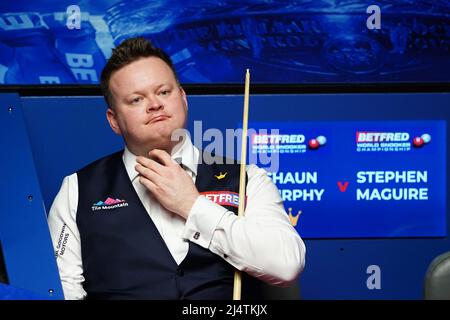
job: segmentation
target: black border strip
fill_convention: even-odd
[[[7,284],[9,284],[6,268],[6,265],[4,259],[2,249],[2,245],[0,240],[0,283]]]
[[[318,94],[335,93],[403,93],[426,92],[450,92],[450,82],[446,83],[418,83],[413,82],[409,83],[348,83],[304,84],[251,84],[250,92],[253,94],[310,94],[314,93]],[[20,86],[16,85],[0,85],[0,93],[17,93],[21,96],[102,96],[99,85],[24,85]],[[206,95],[229,94],[243,94],[244,90],[244,84],[228,84],[190,84],[182,85],[188,95]]]

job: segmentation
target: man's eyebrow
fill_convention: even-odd
[[[174,85],[169,82],[164,82],[155,86],[154,89],[155,91],[161,89],[161,88],[166,86],[169,87]],[[146,91],[145,88],[140,88],[128,94],[138,93],[136,94],[141,94],[145,92]]]
[[[162,87],[167,86],[173,86],[173,84],[169,82],[166,82],[161,84],[156,88],[159,89]]]
[[[133,94],[144,94],[146,90],[146,88],[140,88],[125,94],[126,97]],[[154,88],[155,90],[156,91],[165,86],[173,86],[172,84],[168,82],[165,82],[158,85]]]
[[[127,98],[132,95],[139,94],[137,95],[142,95],[143,93],[143,91],[141,90],[136,90],[125,94],[124,97]]]

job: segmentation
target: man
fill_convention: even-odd
[[[236,203],[211,201],[199,192],[234,195],[239,191],[239,164],[200,164],[200,153],[185,134],[182,140],[173,141],[172,136],[175,131],[184,128],[188,111],[186,94],[180,85],[170,58],[162,51],[143,38],[133,38],[125,41],[114,50],[102,73],[101,87],[109,108],[106,115],[112,130],[124,138],[126,148],[121,152],[102,158],[64,179],[61,189],[55,199],[49,214],[49,224],[53,240],[64,293],[66,299],[231,299],[234,267],[251,276],[243,280],[243,296],[246,282],[256,286],[261,283],[283,286],[295,281],[304,266],[305,246],[298,234],[290,224],[277,189],[265,172],[254,165],[247,166],[247,199],[245,217],[236,217]]]

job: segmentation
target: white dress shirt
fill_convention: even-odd
[[[296,231],[291,225],[276,187],[264,170],[254,165],[247,165],[248,182],[247,187],[247,204],[244,217],[238,217],[232,212],[203,196],[199,196],[193,206],[187,220],[163,208],[139,181],[136,169],[136,156],[125,147],[123,161],[130,180],[146,210],[160,233],[176,262],[180,264],[187,255],[189,247],[188,240],[210,250],[238,269],[271,284],[283,286],[295,280],[304,267],[305,261],[305,245]],[[64,178],[61,188],[54,201],[49,214],[48,219],[64,293],[65,299],[82,299],[87,296],[83,286],[84,281],[80,237],[76,221],[78,198],[78,186],[77,173]],[[182,165],[195,182],[197,174],[197,165],[199,157],[199,151],[192,143],[188,137],[170,157]]]

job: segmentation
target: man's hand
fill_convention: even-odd
[[[150,159],[140,156],[135,159],[138,163],[135,167],[136,171],[140,174],[139,180],[155,197],[166,209],[175,213],[186,219],[191,209],[199,194],[191,178],[178,163],[174,161],[166,151],[155,149],[149,152]]]

